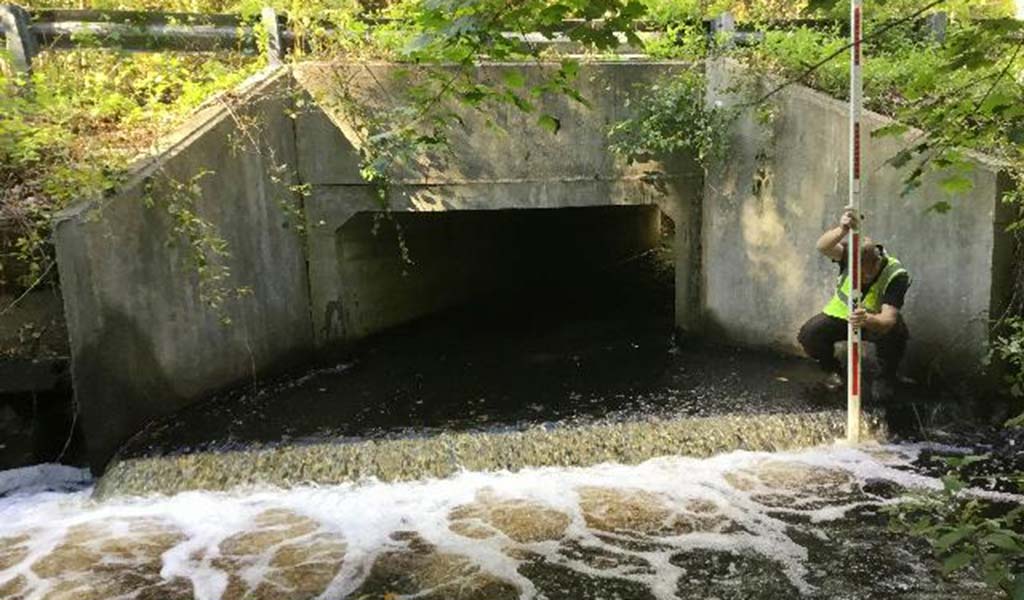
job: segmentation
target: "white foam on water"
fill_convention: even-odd
[[[346,544],[343,566],[322,597],[341,599],[362,586],[375,560],[385,552],[407,549],[407,542],[393,537],[396,532],[414,532],[439,553],[463,556],[483,572],[515,585],[525,600],[539,595],[534,583],[519,573],[521,562],[506,551],[512,546],[542,556],[548,563],[565,566],[593,577],[623,579],[643,584],[659,599],[674,598],[685,569],[669,562],[678,553],[698,549],[758,554],[777,563],[793,585],[804,594],[814,590],[807,580],[807,549],[786,536],[787,524],[767,513],[771,511],[798,512],[817,522],[837,519],[864,502],[828,502],[827,494],[845,485],[841,481],[772,488],[757,480],[758,467],[771,463],[844,471],[854,478],[850,487],[870,479],[883,479],[906,487],[937,489],[941,482],[905,469],[921,448],[916,446],[871,446],[856,448],[829,447],[788,453],[735,452],[706,459],[666,456],[634,466],[607,464],[586,468],[535,468],[513,473],[463,472],[449,479],[387,484],[373,481],[333,486],[306,486],[289,489],[250,489],[227,492],[191,492],[150,498],[115,498],[100,503],[90,499],[90,489],[59,493],[46,491],[19,493],[0,498],[0,538],[28,534],[29,557],[0,574],[0,584],[20,574],[29,579],[33,598],[41,598],[49,585],[31,571],[30,565],[52,551],[74,525],[105,522],[131,523],[134,518],[156,519],[185,538],[162,555],[161,577],[185,577],[192,582],[196,599],[217,600],[227,587],[228,576],[212,564],[224,539],[253,528],[255,517],[269,509],[285,509],[318,522],[321,531],[338,534]],[[739,526],[733,534],[702,530],[683,535],[595,531],[588,527],[580,502],[580,488],[609,488],[646,492],[661,497],[674,514],[686,514],[687,503],[698,499],[715,504],[718,513]],[[487,539],[466,538],[450,531],[449,513],[456,507],[474,502],[482,491],[497,499],[527,500],[567,514],[570,523],[562,540],[519,543],[496,531]],[[608,570],[566,555],[562,542],[571,539],[581,546],[647,562],[648,568],[638,569],[623,561]],[[268,556],[242,575],[251,585],[259,581],[269,560]],[[754,488],[738,489],[725,476],[731,473],[753,478]],[[622,546],[622,541],[641,540],[669,547],[637,550]],[[766,506],[759,498],[766,493],[793,499],[791,504]],[[12,475],[0,472],[0,481],[33,481],[32,476]]]
[[[88,470],[57,464],[40,464],[22,468],[0,471],[0,497],[14,495],[35,494],[52,491],[74,491],[90,485],[93,480]]]

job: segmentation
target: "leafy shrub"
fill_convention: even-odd
[[[706,105],[704,76],[700,73],[688,72],[662,80],[651,86],[635,108],[636,115],[613,126],[610,131],[611,148],[631,161],[665,155],[686,149],[703,165],[724,158],[727,149],[726,142],[727,126],[732,114],[728,109]]]
[[[1005,380],[1007,387],[1012,396],[1019,399],[1024,397],[1024,318],[1018,317],[1011,317],[1005,320],[1003,332],[996,337],[992,344],[992,355],[1003,362],[1007,369]]]
[[[973,494],[968,488],[962,470],[971,464],[986,461],[988,456],[962,456],[943,459],[950,469],[942,478],[943,488],[940,492],[916,492],[904,497],[901,502],[887,508],[893,530],[909,533],[927,539],[942,564],[942,573],[949,575],[969,567],[980,572],[988,585],[1003,592],[1013,600],[1023,600],[1024,596],[1024,506],[1018,505],[1012,508],[1000,507]],[[1021,477],[1020,473],[1010,476]]]

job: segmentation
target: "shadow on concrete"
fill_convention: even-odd
[[[83,348],[74,367],[84,373],[105,375],[78,378],[76,393],[82,428],[88,432],[85,449],[89,466],[96,472],[100,472],[119,446],[125,442],[122,432],[141,430],[153,416],[167,414],[167,406],[180,405],[183,399],[176,397],[174,384],[166,377],[155,354],[151,339],[142,326],[115,309],[108,309],[104,316],[102,330],[93,337],[96,341],[93,345]]]

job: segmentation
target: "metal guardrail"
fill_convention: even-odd
[[[170,51],[203,52],[222,50],[258,52],[258,23],[267,32],[272,59],[280,59],[291,46],[292,38],[284,23],[271,9],[264,9],[259,20],[246,20],[241,15],[121,11],[55,10],[30,12],[17,5],[0,5],[0,31],[6,39],[6,47],[16,71],[29,74],[33,57],[43,50],[59,50],[83,47],[112,47],[132,51],[149,52]]]
[[[266,49],[271,62],[279,62],[297,44],[295,32],[289,28],[287,20],[268,7],[263,9],[258,19],[248,19],[236,14],[212,14],[132,11],[68,10],[46,10],[30,12],[17,5],[0,5],[0,32],[6,39],[6,47],[16,73],[31,73],[32,59],[43,50],[58,50],[85,47],[108,47],[140,52],[176,51],[199,52],[234,50],[255,53],[261,50],[259,40],[261,29],[267,37]],[[728,44],[756,42],[764,37],[763,30],[802,27],[843,29],[848,24],[834,20],[806,19],[772,22],[758,25],[755,32],[748,26],[738,25],[728,12],[716,18],[688,23],[702,26],[710,42],[725,40]],[[935,13],[922,22],[935,38],[944,38],[947,19],[945,13]],[[556,45],[567,43],[561,35],[553,39],[542,36],[508,33],[508,37],[525,40],[532,45]],[[565,21],[566,30],[578,25],[582,21]],[[653,26],[640,24],[640,31],[657,31]],[[369,24],[381,24],[383,20],[365,19]],[[334,30],[325,22],[323,30],[330,34]]]

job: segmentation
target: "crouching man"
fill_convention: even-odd
[[[861,243],[861,306],[850,315],[847,300],[851,289],[847,263],[846,237],[856,218],[851,210],[846,210],[842,216],[839,225],[823,233],[817,243],[817,250],[838,264],[840,272],[833,297],[819,314],[809,319],[800,330],[798,340],[807,354],[816,360],[822,368],[831,373],[828,384],[835,388],[842,386],[846,366],[835,357],[835,343],[847,340],[847,320],[861,328],[863,340],[875,343],[882,385],[875,388],[879,395],[888,395],[898,380],[898,368],[906,348],[909,332],[901,314],[904,298],[911,281],[909,274],[898,259],[887,254],[881,245],[863,237]]]

